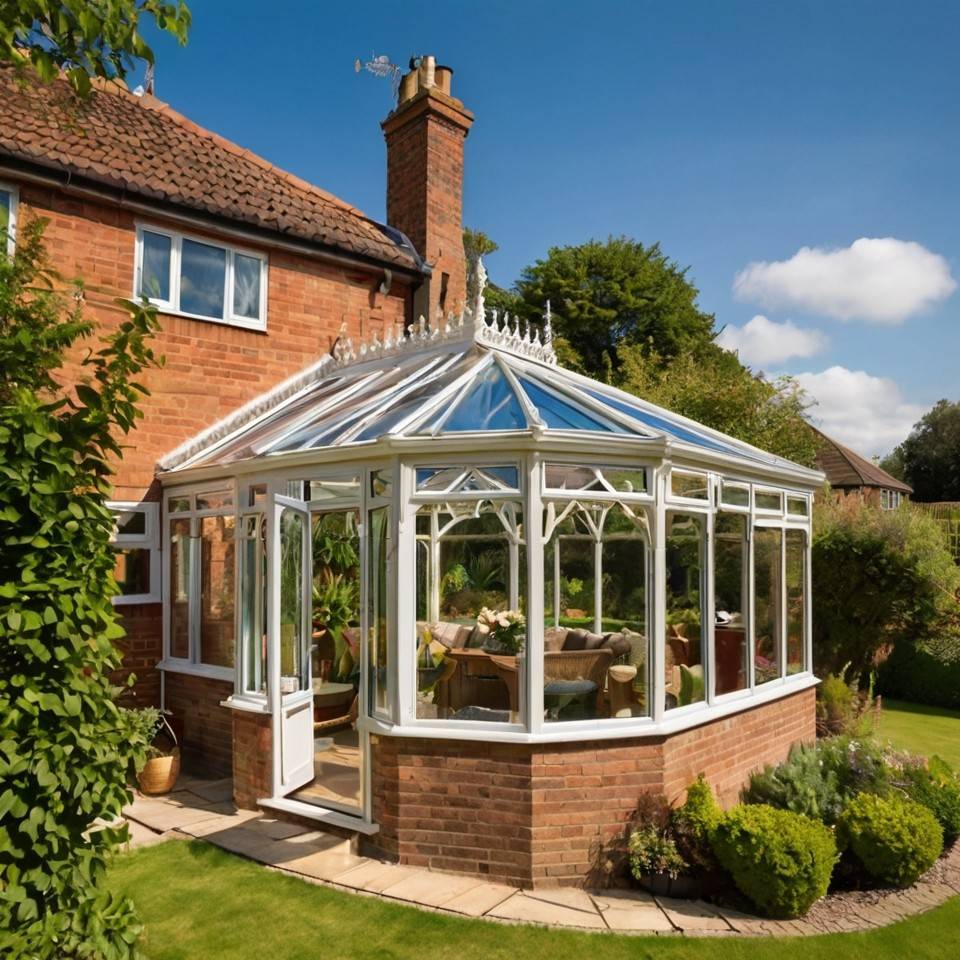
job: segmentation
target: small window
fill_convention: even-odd
[[[3,248],[5,242],[7,252],[12,255],[14,250],[16,223],[18,203],[18,190],[14,187],[0,184],[0,248]]]
[[[189,497],[178,496],[168,498],[168,512],[172,513],[185,512],[191,510],[191,501]]]
[[[781,492],[757,490],[755,492],[755,508],[760,511],[782,513],[783,509],[783,498]]]
[[[121,592],[112,599],[115,605],[154,602],[160,601],[160,575],[158,523],[158,503],[129,504],[125,503],[112,503],[107,504],[116,517],[112,542],[115,559],[114,576]]]
[[[516,465],[484,465],[471,467],[421,467],[416,470],[417,490],[423,493],[436,493],[452,491],[489,491],[493,492],[514,491],[519,489],[519,472]]]
[[[217,490],[200,493],[196,495],[196,507],[197,511],[216,510],[220,511],[232,507],[233,503],[233,493],[229,490]]]
[[[705,474],[685,473],[674,471],[671,474],[671,493],[673,497],[688,499],[707,500],[709,496],[708,478]]]
[[[798,497],[788,496],[787,501],[787,509],[788,515],[795,516],[801,516],[805,517],[809,515],[809,502],[806,498]]]
[[[373,470],[370,475],[370,493],[372,497],[383,498],[389,498],[392,494],[392,472],[388,470]]]
[[[546,463],[544,486],[550,490],[581,490],[608,493],[644,494],[647,488],[645,469],[610,465],[579,465]]]
[[[352,499],[359,499],[361,492],[360,477],[355,475],[336,479],[313,480],[305,482],[304,499],[311,502],[318,501]]]
[[[721,503],[727,506],[749,508],[750,502],[750,489],[748,485],[730,483],[723,481],[721,489]]]
[[[261,330],[265,328],[266,258],[250,252],[242,252],[229,246],[160,229],[143,227],[137,233],[137,272],[136,295],[147,298],[161,308],[193,317]]]

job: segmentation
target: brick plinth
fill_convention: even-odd
[[[624,837],[643,793],[663,794],[673,803],[681,801],[688,784],[703,771],[726,806],[732,804],[752,771],[785,758],[792,744],[815,738],[815,695],[812,688],[673,735],[633,739],[526,745],[381,737],[373,745],[373,814],[381,829],[372,841],[385,853],[407,864],[476,875],[525,887],[598,885],[617,864]]]
[[[185,674],[167,672],[165,676],[165,704],[182,726],[183,733],[182,752],[185,769],[200,776],[211,777],[224,777],[231,775],[233,751],[232,745],[233,729],[230,710],[220,704],[233,693],[233,683]]]
[[[235,710],[232,717],[234,801],[240,809],[258,809],[257,800],[269,796],[271,791],[271,719],[270,715]]]

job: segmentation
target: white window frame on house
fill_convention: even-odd
[[[170,242],[170,274],[168,279],[169,299],[146,298],[163,312],[183,317],[259,331],[267,331],[267,319],[268,257],[262,253],[202,236],[172,230],[149,223],[137,223],[133,300],[141,301],[144,234],[149,233],[168,238]],[[181,262],[182,246],[184,239],[221,250],[225,252],[224,303],[224,316],[218,317],[188,312],[180,308],[181,294]],[[234,263],[237,255],[259,260],[260,264],[259,310],[257,319],[234,314]]]
[[[901,492],[884,488],[880,489],[880,505],[881,509],[886,511],[898,509],[901,504],[902,496]]]
[[[164,489],[162,588],[163,610],[163,659],[158,666],[163,670],[234,682],[236,667],[236,654],[233,668],[201,662],[200,610],[202,574],[200,560],[201,549],[200,522],[204,517],[223,516],[234,516],[234,541],[239,545],[240,519],[238,505],[238,488],[235,478],[185,487]],[[189,578],[186,582],[188,609],[188,657],[174,657],[171,652],[172,593],[175,586],[170,581],[171,536],[170,531],[172,520],[187,519],[190,524],[190,550]],[[231,504],[220,508],[197,509],[197,498],[205,494],[228,493],[231,497]],[[239,582],[239,550],[234,550],[234,630],[237,622],[237,586]],[[184,499],[189,500],[189,510],[169,510],[170,501]]]
[[[148,593],[117,595],[112,598],[113,604],[117,606],[135,604],[161,602],[162,564],[159,539],[159,502],[139,502],[109,501],[106,506],[117,516],[130,513],[142,513],[144,517],[144,534],[126,534],[115,531],[110,544],[120,549],[141,549],[150,551],[150,581]]]
[[[10,183],[0,181],[0,192],[8,194],[10,199],[9,212],[9,218],[7,230],[7,253],[11,255],[14,253],[16,242],[16,233],[19,202],[19,188]]]

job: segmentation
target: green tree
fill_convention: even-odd
[[[142,25],[151,22],[185,44],[191,20],[190,12],[183,0],[0,0],[0,62],[12,63],[21,75],[31,70],[47,83],[63,72],[76,93],[84,97],[90,92],[92,77],[123,80],[138,62],[154,63],[153,51],[143,37]]]
[[[158,325],[153,309],[118,300],[129,316],[82,360],[85,376],[66,394],[55,376],[67,352],[91,336],[94,327],[81,316],[80,297],[71,302],[48,264],[42,243],[42,221],[24,224],[13,259],[0,252],[0,699],[0,955],[32,958],[131,957],[141,928],[129,899],[110,893],[102,884],[108,855],[127,831],[98,825],[116,819],[131,796],[126,785],[131,766],[143,759],[146,745],[129,717],[115,705],[119,690],[110,683],[110,674],[121,662],[115,643],[123,634],[110,600],[117,590],[110,547],[113,520],[106,503],[110,495],[110,461],[122,455],[117,436],[129,432],[141,415],[136,403],[147,391],[135,381],[139,373],[156,362],[148,341]]]
[[[960,501],[960,403],[942,399],[916,424],[908,437],[884,461],[882,465],[914,487],[914,499],[921,502]],[[899,465],[900,473],[895,472]]]
[[[626,237],[612,237],[603,242],[593,240],[580,245],[550,248],[547,257],[526,268],[516,285],[521,310],[533,323],[540,319],[546,302],[550,300],[556,333],[567,341],[580,360],[583,370],[593,377],[607,379],[620,367],[623,348],[632,344],[667,360],[686,349],[709,343],[714,335],[714,318],[697,307],[698,292],[688,279],[687,272],[663,253],[658,243],[648,246]]]
[[[684,349],[672,359],[665,359],[656,351],[632,345],[620,347],[621,366],[617,376],[617,385],[628,392],[774,454],[806,466],[814,466],[817,447],[816,439],[803,416],[810,402],[793,378],[782,377],[772,382],[754,374],[740,363],[735,355],[711,344],[694,349]]]

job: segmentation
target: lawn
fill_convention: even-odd
[[[914,753],[930,756],[936,754],[951,764],[955,770],[960,770],[960,712],[935,707],[884,699],[882,705],[879,734],[882,738],[890,740],[898,747]]]
[[[945,960],[956,955],[957,930],[960,925],[960,897],[925,915],[870,933],[777,940],[756,938],[692,939],[580,933],[468,920],[421,911],[369,897],[343,893],[274,872],[200,842],[172,841],[118,857],[111,870],[111,886],[133,896],[147,925],[143,951],[150,960],[194,960],[198,958],[228,958],[232,960],[364,960],[455,960],[553,960],[579,955],[594,960],[809,960],[902,960]]]

